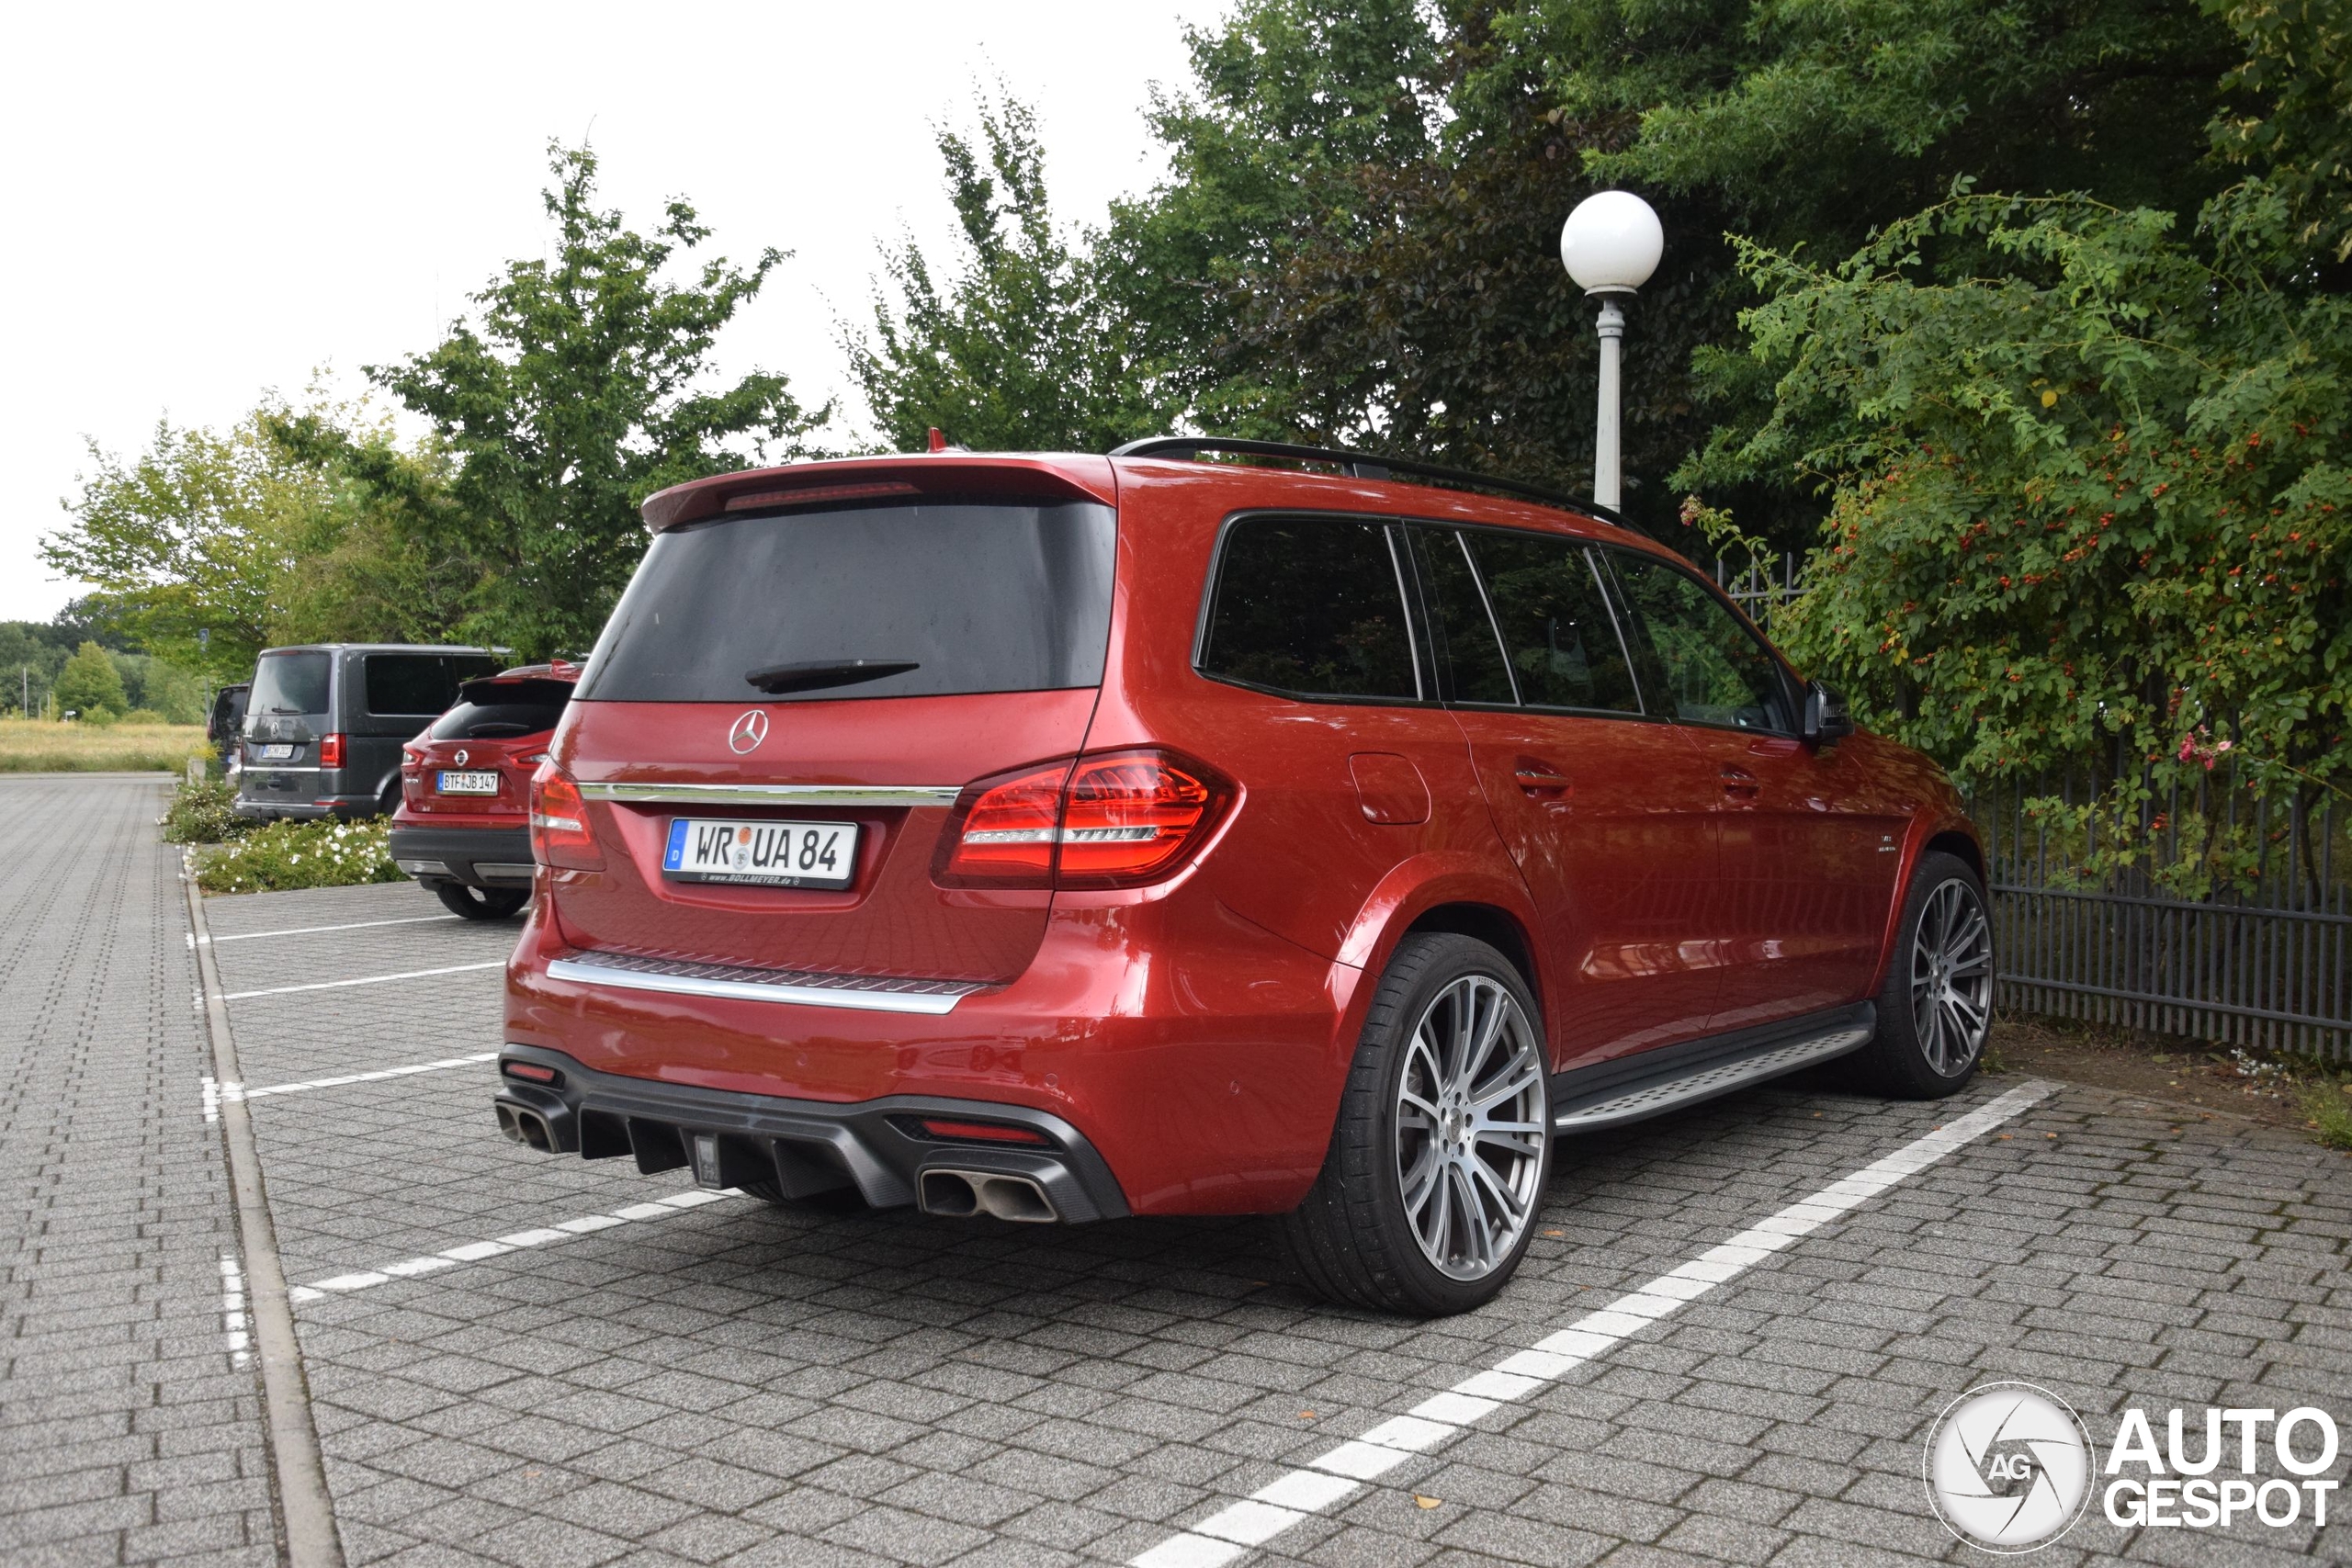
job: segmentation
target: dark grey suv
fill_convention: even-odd
[[[237,815],[254,818],[362,818],[389,813],[400,803],[401,746],[451,705],[461,682],[497,672],[501,660],[488,649],[447,646],[332,644],[267,649],[259,657],[243,725]]]

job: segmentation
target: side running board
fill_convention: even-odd
[[[1724,1095],[1851,1052],[1867,1043],[1875,1032],[1875,1010],[1867,1005],[1854,1011],[1841,1011],[1831,1023],[1815,1022],[1792,1039],[1783,1032],[1774,1041],[1730,1050],[1704,1049],[1695,1061],[1689,1048],[1673,1048],[1671,1063],[1661,1063],[1655,1071],[1573,1098],[1575,1073],[1554,1081],[1555,1126],[1561,1132],[1589,1132],[1634,1122]]]

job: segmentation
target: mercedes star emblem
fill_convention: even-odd
[[[748,753],[762,744],[768,731],[768,716],[763,710],[753,709],[742,713],[733,724],[729,735],[729,743],[732,750],[739,754]]]

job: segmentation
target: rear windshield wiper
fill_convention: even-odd
[[[898,660],[867,660],[858,659],[790,663],[752,670],[745,674],[746,682],[765,693],[776,694],[855,684],[919,670],[919,661]]]

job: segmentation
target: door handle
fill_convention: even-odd
[[[1753,799],[1758,795],[1760,786],[1755,775],[1747,769],[1731,764],[1724,764],[1719,772],[1724,790],[1727,795],[1738,799]]]
[[[1550,764],[1529,759],[1520,759],[1515,765],[1514,779],[1521,789],[1531,796],[1565,795],[1573,790],[1572,780]]]

